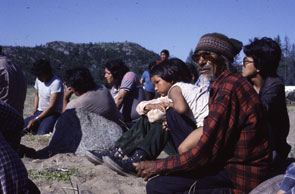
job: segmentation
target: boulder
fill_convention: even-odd
[[[86,150],[109,150],[115,147],[115,143],[121,136],[123,132],[121,127],[117,124],[97,114],[89,112],[85,110],[79,109],[71,109],[67,110],[60,116],[55,125],[53,133],[48,146],[43,149],[38,151],[36,155],[40,158],[46,158],[58,153],[74,153],[77,155],[84,156]]]
[[[249,194],[276,194],[279,189],[280,184],[282,181],[284,177],[284,175],[282,174],[280,175],[278,175],[263,182],[253,189]]]

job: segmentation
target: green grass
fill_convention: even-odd
[[[35,141],[36,140],[36,136],[34,135],[27,135],[26,137],[28,141]]]
[[[68,181],[72,180],[70,178],[71,175],[76,175],[79,173],[78,169],[74,168],[73,168],[66,171],[57,170],[49,169],[45,169],[40,171],[36,170],[29,170],[28,173],[30,178],[35,179],[44,179],[49,182],[49,181],[53,180],[60,181]]]

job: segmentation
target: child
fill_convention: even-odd
[[[164,110],[168,107],[167,116],[167,121],[169,132],[175,134],[173,138],[174,145],[183,152],[195,145],[197,141],[184,141],[186,137],[198,127],[202,127],[204,118],[208,113],[208,104],[209,94],[207,90],[203,91],[197,86],[190,84],[191,80],[191,75],[184,62],[175,58],[163,62],[152,69],[150,73],[152,82],[154,83],[156,92],[162,96],[166,96],[173,101],[171,102],[157,104],[160,110]],[[145,159],[146,158],[138,156],[125,160],[119,160],[109,156],[105,156],[103,159],[104,163],[112,169],[122,174],[126,175],[129,173],[136,173],[135,169],[131,164]],[[173,115],[181,123],[177,123],[178,128],[173,127]],[[144,109],[148,112],[154,105],[148,104]],[[201,136],[202,132],[198,131],[198,133],[194,135],[197,139]],[[185,131],[184,135],[178,136],[183,131]],[[174,111],[176,114],[169,114]],[[132,158],[136,158],[136,160],[132,160]]]

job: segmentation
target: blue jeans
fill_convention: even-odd
[[[190,178],[183,176],[160,176],[153,178],[147,183],[146,188],[147,194],[189,194],[187,193],[196,194],[231,194],[233,186],[229,176],[226,170],[222,170],[214,174],[206,175],[202,177],[198,178]]]
[[[46,134],[53,131],[53,128],[56,121],[60,114],[61,113],[52,113],[52,114],[40,120],[39,124],[36,128],[35,130],[38,131],[35,133],[39,135]],[[30,120],[31,120],[38,116],[43,112],[41,111],[36,111],[34,115],[27,117],[24,122],[24,128],[26,128]]]

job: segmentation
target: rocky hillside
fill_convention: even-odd
[[[77,44],[69,42],[55,41],[54,42],[50,42],[43,45],[32,47],[21,47],[3,46],[3,53],[22,66],[24,72],[27,78],[28,84],[32,84],[34,81],[34,77],[29,72],[30,67],[33,62],[40,58],[46,58],[50,60],[55,73],[61,77],[63,77],[63,72],[69,68],[81,66],[86,67],[90,69],[96,81],[99,82],[104,83],[104,66],[105,62],[111,59],[123,59],[128,66],[139,75],[146,68],[148,63],[159,59],[159,55],[151,51],[150,51],[135,43],[128,42],[118,43],[87,43]]]

